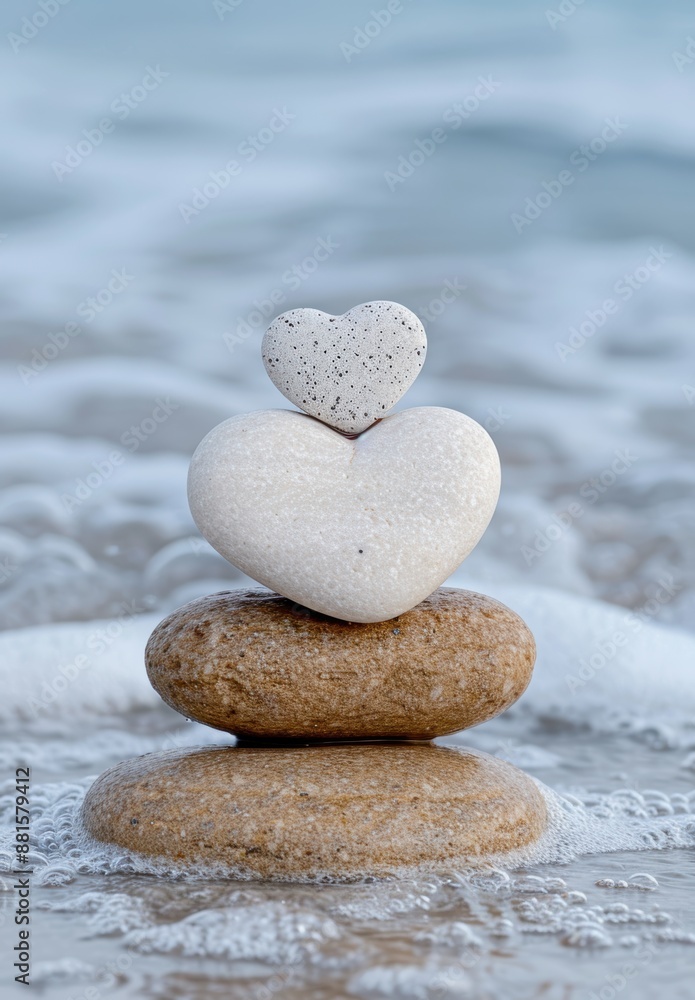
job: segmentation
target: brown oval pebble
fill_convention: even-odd
[[[388,622],[354,624],[323,616],[264,590],[236,590],[200,598],[174,612],[158,625],[147,643],[146,662],[150,681],[165,702],[188,718],[247,739],[290,740],[429,739],[470,727],[498,715],[518,699],[529,683],[535,658],[534,636],[519,616],[492,598],[464,590],[441,588],[414,609]]]
[[[233,877],[299,881],[393,875],[415,868],[446,871],[525,847],[541,835],[546,825],[546,802],[532,779],[509,763],[477,751],[426,744],[381,743],[280,748],[219,747],[158,752],[123,762],[101,775],[89,789],[81,812],[86,829],[95,839],[149,856],[188,866],[203,866]]]

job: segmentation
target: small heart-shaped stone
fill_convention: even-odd
[[[189,473],[189,502],[197,527],[213,547],[244,573],[288,599],[329,616],[353,622],[382,622],[410,610],[435,591],[454,571],[479,541],[495,509],[500,485],[499,459],[492,439],[479,424],[455,410],[423,406],[392,414],[355,439],[347,438],[306,415],[288,410],[260,411],[231,418],[213,429],[194,452]]]
[[[309,308],[294,309],[279,315],[268,328],[263,338],[262,354],[267,373],[275,385],[291,402],[310,415],[347,434],[361,433],[386,414],[410,387],[423,365],[427,348],[426,332],[416,315],[403,306],[390,301],[375,301],[356,306],[340,317]]]

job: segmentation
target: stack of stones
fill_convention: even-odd
[[[495,717],[519,698],[530,680],[535,657],[534,638],[518,615],[488,596],[440,586],[478,543],[496,507],[500,465],[494,445],[481,426],[457,411],[432,406],[389,412],[416,377],[425,361],[426,335],[417,317],[396,303],[373,301],[337,317],[311,309],[292,310],[274,320],[263,339],[263,361],[273,382],[300,410],[261,411],[232,418],[210,431],[192,458],[188,497],[198,529],[223,556],[265,587],[205,596],[174,612],[157,626],[147,645],[148,678],[165,702],[185,716],[237,736],[236,745],[157,752],[119,764],[97,779],[85,799],[83,821],[91,836],[152,857],[225,871],[238,877],[292,880],[349,878],[426,870],[447,870],[524,848],[542,833],[546,820],[545,803],[534,782],[510,764],[485,754],[429,741]]]

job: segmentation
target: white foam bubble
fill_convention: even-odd
[[[132,930],[126,935],[125,942],[141,952],[176,953],[188,956],[251,960],[255,959],[278,964],[294,964],[304,961],[317,951],[319,945],[328,939],[336,939],[340,936],[337,926],[333,921],[318,914],[274,902],[269,901],[243,905],[233,908],[200,910],[178,922]]]

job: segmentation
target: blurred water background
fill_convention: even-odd
[[[103,995],[212,996],[451,996],[571,998],[598,995],[692,997],[695,932],[693,845],[693,682],[689,668],[695,625],[695,386],[694,183],[695,25],[691,5],[676,0],[557,3],[410,0],[374,5],[265,0],[90,4],[85,0],[15,0],[1,12],[0,93],[5,139],[0,205],[0,625],[8,632],[0,670],[8,697],[0,754],[9,778],[20,752],[35,766],[46,820],[40,856],[50,861],[35,971],[49,997],[77,996],[96,981]],[[596,731],[579,695],[560,684],[551,714],[541,696],[464,739],[506,755],[589,809],[607,809],[653,821],[654,843],[672,850],[588,856],[493,883],[281,890],[207,884],[194,890],[132,873],[86,874],[55,833],[88,779],[118,759],[162,744],[218,738],[192,726],[187,731],[146,692],[142,664],[113,659],[123,675],[86,683],[76,717],[77,685],[29,713],[18,677],[56,677],[58,657],[94,633],[50,631],[53,623],[105,621],[119,638],[198,595],[244,581],[197,536],[184,499],[188,458],[205,432],[232,413],[286,404],[265,376],[258,346],[270,316],[304,304],[336,313],[376,297],[400,301],[422,316],[431,343],[426,369],[401,405],[444,405],[462,410],[486,425],[501,452],[504,491],[493,524],[456,581],[543,607],[544,669],[550,675],[564,627],[578,645],[591,615],[636,616],[635,642],[605,670],[620,717]],[[658,890],[597,887],[597,878],[658,874]],[[665,699],[658,717],[630,677],[630,657]],[[575,674],[600,640],[592,631],[575,650]],[[659,816],[686,816],[677,838],[661,835]],[[632,960],[640,975],[625,977],[621,967]],[[685,714],[668,720],[669,703]]]

